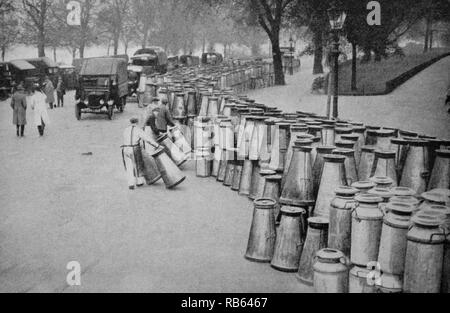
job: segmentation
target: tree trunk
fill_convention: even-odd
[[[38,57],[45,57],[45,34],[43,29],[41,29],[40,31],[39,29],[38,40]]]
[[[6,46],[4,45],[2,45],[1,50],[2,59],[3,63],[5,61],[6,51]]]
[[[279,34],[271,35],[272,51],[274,68],[275,80],[275,85],[285,85],[285,79],[283,71],[282,54],[280,49],[279,38]]]
[[[357,75],[357,46],[355,42],[352,42],[352,72],[351,89],[352,91],[356,91],[357,89],[357,81],[356,83]]]
[[[433,35],[433,31],[431,28],[429,37],[430,39],[429,46],[429,50],[431,51],[433,47],[433,39],[434,39],[433,37],[434,33]]]
[[[57,61],[57,48],[55,47],[53,47],[53,57],[55,64]]]
[[[321,74],[324,72],[323,67],[322,60],[323,62],[323,41],[322,32],[321,30],[317,30],[314,34],[314,47],[315,45],[314,52],[314,59],[313,74]]]
[[[79,52],[80,58],[84,58],[85,46],[85,42],[82,38],[82,41],[79,48]]]
[[[428,47],[429,41],[430,32],[431,26],[431,20],[429,15],[427,15],[426,20],[425,38],[424,47],[424,53],[428,52],[429,46]]]
[[[114,55],[117,56],[118,54],[119,44],[120,36],[115,35],[114,38]]]

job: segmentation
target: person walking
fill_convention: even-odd
[[[171,114],[168,108],[167,109],[168,100],[166,99],[162,99],[160,104],[159,107],[159,112],[156,118],[156,126],[160,133],[167,133],[168,129],[168,126],[172,127],[176,127]]]
[[[46,105],[46,97],[45,95],[39,86],[35,86],[34,91],[30,98],[30,104],[31,108],[34,112],[34,122],[38,129],[39,134],[41,137],[44,136],[45,126],[49,125],[50,121],[47,110]]]
[[[26,116],[27,104],[25,91],[23,83],[19,83],[12,97],[10,105],[13,110],[13,124],[16,125],[16,129],[17,137],[24,137],[25,126],[27,123]]]
[[[66,90],[64,82],[61,76],[59,76],[56,90],[57,94],[57,107],[64,107],[64,97],[66,93]]]
[[[124,131],[123,137],[124,139],[124,144],[122,147],[122,156],[126,173],[129,189],[134,191],[135,186],[141,187],[145,184],[144,171],[144,165],[142,155],[141,140],[157,149],[161,146],[150,136],[148,135],[138,126],[139,120],[138,118],[133,118],[130,120],[130,124]]]
[[[51,110],[52,109],[54,108],[55,98],[54,96],[55,90],[54,86],[52,82],[47,75],[44,82],[44,92],[47,98],[46,97],[46,102],[49,106]]]

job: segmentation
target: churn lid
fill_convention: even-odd
[[[335,130],[336,134],[351,134],[353,132],[353,128],[349,127],[337,127]]]
[[[441,150],[436,150],[436,155],[440,157],[449,158],[450,158],[450,150],[449,150],[439,149]]]
[[[409,204],[414,206],[418,206],[420,202],[419,200],[412,196],[395,196],[390,199],[390,202],[403,203]]]
[[[269,169],[261,169],[259,173],[262,176],[266,176],[275,175],[276,173],[277,172]]]
[[[260,209],[274,209],[272,208],[276,205],[276,201],[272,199],[266,198],[259,198],[254,201],[254,204],[255,208]]]
[[[353,277],[363,278],[367,278],[367,277],[371,271],[365,267],[355,266],[350,270],[350,275],[355,276]]]
[[[329,223],[329,219],[324,217],[311,217],[307,219],[308,223],[308,226],[315,229],[328,229]]]
[[[369,190],[375,187],[376,186],[375,183],[374,183],[370,181],[360,181],[352,184],[352,188],[353,187],[359,190]]]
[[[338,148],[333,151],[333,154],[345,156],[353,156],[355,152],[355,150],[353,149]]]
[[[383,198],[384,199],[388,199],[394,196],[394,194],[389,190],[391,189],[380,187],[376,187],[368,191],[368,194],[376,195]]]
[[[432,191],[428,191],[421,194],[421,197],[425,200],[427,201],[436,203],[441,205],[445,205],[447,200],[445,196],[443,194]]]
[[[354,141],[346,140],[340,140],[335,142],[336,147],[346,149],[353,149],[355,145],[355,143]]]
[[[409,141],[401,138],[393,138],[392,140],[391,138],[391,143],[395,145],[408,145],[409,143]]]
[[[431,212],[435,212],[439,214],[439,215],[443,215],[445,219],[450,216],[450,207],[439,205],[432,205],[423,210],[422,212],[426,213]]]
[[[361,148],[362,152],[365,152],[374,153],[375,149],[373,146],[362,146]]]
[[[320,147],[316,147],[317,153],[324,154],[331,154],[334,149],[335,151],[336,147],[334,146],[318,146]]]
[[[327,154],[323,156],[325,161],[325,162],[338,163],[344,163],[345,161],[345,156],[339,155]]]
[[[282,175],[281,175],[275,174],[277,175],[270,175],[264,178],[268,181],[281,181],[282,179]]]
[[[305,214],[306,214],[306,210],[300,207],[290,206],[285,206],[281,208],[281,212],[285,215],[294,216],[299,216]]]
[[[352,197],[359,193],[359,190],[352,187],[342,186],[335,189],[335,194],[339,196]]]
[[[338,263],[345,262],[345,258],[344,254],[340,251],[335,249],[325,248],[326,249],[319,250],[316,255],[318,259],[322,262],[327,263]]]
[[[375,155],[380,158],[395,158],[396,154],[396,152],[391,150],[375,150]]]
[[[390,137],[394,136],[395,131],[394,130],[384,129],[380,129],[382,130],[377,130],[376,133],[377,137]]]
[[[383,176],[375,176],[371,178],[370,177],[370,181],[374,182],[377,186],[391,186],[394,182],[392,178]]]
[[[422,211],[412,217],[411,221],[415,224],[423,226],[434,227],[439,227],[441,223],[441,219],[442,215],[433,213],[427,213]]]
[[[355,142],[359,140],[359,135],[353,134],[349,134],[347,135],[343,135],[340,137],[344,140],[354,141]]]
[[[361,203],[365,203],[372,204],[379,203],[383,202],[383,199],[380,197],[376,195],[368,194],[360,194],[355,197],[355,200]]]
[[[393,213],[401,215],[411,215],[414,211],[415,210],[413,206],[409,204],[400,202],[391,202],[386,205],[386,210]]]
[[[391,188],[391,192],[395,195],[393,196],[413,196],[417,193],[415,191],[410,188],[406,187],[395,187]]]

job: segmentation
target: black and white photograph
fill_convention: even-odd
[[[277,294],[296,304],[295,294],[384,293],[450,293],[450,0],[5,0],[0,2],[0,294],[81,294],[168,294],[173,311],[275,312]]]

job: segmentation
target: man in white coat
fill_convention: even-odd
[[[44,136],[45,127],[50,124],[50,121],[47,110],[47,105],[46,101],[47,97],[40,88],[39,86],[35,86],[33,93],[29,98],[30,104],[32,109],[34,113],[34,122],[38,129],[39,134],[41,137]]]
[[[124,144],[122,147],[122,153],[128,184],[130,190],[134,190],[136,186],[140,187],[144,185],[145,181],[144,174],[144,165],[142,156],[141,141],[143,141],[149,144],[155,148],[159,148],[159,144],[150,136],[147,134],[138,126],[139,120],[138,118],[132,118],[130,121],[131,125],[126,128],[123,135],[124,139]]]

